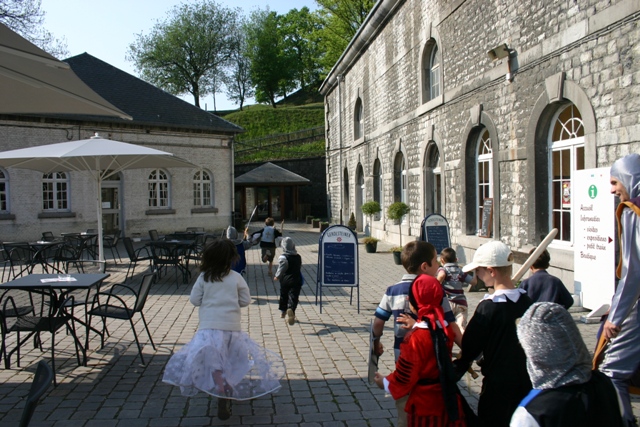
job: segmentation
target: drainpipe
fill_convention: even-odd
[[[344,78],[345,77],[341,74],[337,76],[338,86],[338,122],[339,132],[338,136],[339,140],[339,165],[340,199],[340,211],[339,209],[340,217],[339,224],[343,226],[343,213],[344,199],[343,166],[343,159],[342,154],[343,148],[342,139],[343,141],[342,132],[342,92],[341,88]]]

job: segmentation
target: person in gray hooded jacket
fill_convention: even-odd
[[[288,324],[292,326],[295,322],[295,313],[297,306],[302,285],[301,264],[301,257],[297,253],[293,239],[286,237],[281,240],[281,247],[284,253],[279,257],[278,264],[278,268],[273,279],[280,282],[281,286],[279,304],[282,319],[286,314]]]
[[[640,155],[634,153],[617,160],[611,167],[611,193],[619,197],[620,203],[616,211],[618,226],[620,253],[619,263],[616,273],[619,279],[607,319],[603,327],[603,334],[611,341],[606,351],[600,370],[611,378],[621,397],[624,407],[624,418],[628,426],[638,426],[632,411],[628,388],[630,379],[640,364],[640,307],[638,303],[640,296]]]
[[[604,426],[619,427],[623,426],[620,405],[616,390],[609,378],[599,371],[592,371],[592,364],[590,355],[574,321],[566,309],[558,304],[550,302],[537,302],[530,307],[521,318],[517,327],[517,336],[526,356],[526,364],[533,389],[522,401],[514,413],[510,423],[510,427],[589,427]]]

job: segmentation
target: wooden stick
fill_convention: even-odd
[[[553,228],[549,233],[537,247],[536,249],[529,257],[521,267],[515,274],[511,280],[515,285],[533,264],[552,241],[558,232],[558,228]]]

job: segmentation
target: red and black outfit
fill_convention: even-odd
[[[426,426],[441,427],[467,427],[463,406],[462,398],[458,392],[451,366],[447,370],[446,362],[450,364],[454,333],[445,321],[443,312],[440,304],[443,296],[442,286],[435,278],[422,274],[412,283],[411,294],[415,300],[412,305],[418,305],[418,319],[421,319],[406,337],[401,345],[400,357],[396,363],[396,370],[384,379],[385,387],[395,399],[410,395],[405,408],[409,427]],[[441,325],[447,325],[444,329]]]

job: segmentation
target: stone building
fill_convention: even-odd
[[[243,129],[196,107],[110,65],[86,53],[65,60],[76,74],[92,89],[106,100],[133,118],[129,120],[109,117],[66,115],[0,115],[0,147],[2,151],[88,138],[97,133],[104,138],[142,145],[172,153],[195,164],[201,168],[145,169],[125,170],[102,183],[103,228],[108,232],[116,228],[131,236],[134,232],[148,238],[148,229],[155,229],[162,234],[192,227],[202,227],[209,231],[223,229],[231,223],[233,207],[233,137]],[[62,171],[44,175],[34,171],[14,168],[0,169],[0,241],[31,241],[39,239],[45,230],[58,235],[63,232],[84,231],[89,228],[97,228],[96,219],[95,188],[93,180],[87,173]]]
[[[570,196],[572,177],[576,170],[610,166],[619,156],[640,151],[640,26],[640,2],[634,0],[497,1],[493,0],[379,0],[322,85],[326,111],[327,189],[332,220],[345,223],[351,212],[356,213],[360,230],[367,219],[359,212],[363,201],[378,200],[384,209],[372,225],[372,235],[398,243],[400,226],[385,219],[385,208],[395,201],[405,201],[412,209],[402,222],[403,242],[417,238],[422,218],[431,213],[440,213],[449,220],[452,244],[458,251],[461,262],[471,259],[472,252],[488,238],[478,236],[485,198],[494,200],[489,238],[503,240],[522,256],[554,227],[560,232],[550,247],[553,269],[570,287],[573,282],[573,235]]]

